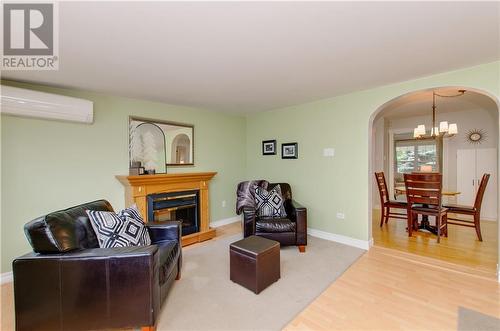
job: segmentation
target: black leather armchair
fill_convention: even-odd
[[[25,231],[34,251],[14,260],[13,265],[16,325],[16,330],[88,330],[93,329],[143,327],[154,330],[161,306],[174,280],[179,279],[182,261],[181,250],[181,228],[179,222],[146,223],[153,244],[149,246],[114,248],[98,248],[98,241],[84,210],[94,210],[113,211],[111,205],[106,200],[99,200],[46,215],[25,224]]]
[[[307,209],[292,199],[292,193],[290,185],[287,183],[268,183],[268,190],[271,190],[275,185],[279,184],[284,200],[284,205],[287,217],[257,217],[255,207],[247,206],[243,207],[244,231],[244,237],[255,235],[278,241],[282,245],[297,245],[300,252],[305,252],[305,248],[307,244]]]

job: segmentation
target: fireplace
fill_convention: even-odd
[[[147,195],[148,215],[148,221],[180,221],[182,224],[182,235],[184,236],[195,233],[200,232],[200,225],[199,221],[200,217],[199,212],[199,190],[191,190],[187,191],[151,194]]]
[[[181,218],[181,212],[186,213],[189,211],[176,211],[175,216],[172,212],[156,213],[157,219],[162,220],[175,218],[179,219],[190,216],[191,222],[194,218],[193,224],[199,228],[196,232],[182,236],[182,246],[185,246],[210,239],[215,237],[215,228],[210,228],[209,195],[209,182],[216,174],[216,172],[196,172],[192,173],[180,173],[148,175],[126,176],[115,176],[124,185],[125,191],[125,205],[128,206],[135,204],[144,217],[146,221],[154,221],[155,217],[154,210],[163,208],[165,203],[168,199],[156,201],[155,197],[165,198],[175,196],[181,200],[191,200],[191,202],[183,201],[184,206],[197,204],[197,210],[190,207],[184,209],[191,208],[191,215],[183,215]],[[192,227],[187,225],[189,218],[183,223],[187,224],[184,233],[193,231]],[[192,194],[196,194],[196,202],[192,202],[193,198]],[[178,196],[179,195],[192,195],[184,198]]]

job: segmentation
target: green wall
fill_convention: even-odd
[[[372,176],[369,172],[370,121],[378,108],[395,97],[417,90],[446,86],[459,86],[478,89],[498,98],[500,94],[500,61],[478,66],[354,93],[310,103],[250,115],[244,117],[190,108],[92,93],[4,82],[6,84],[94,100],[95,124],[89,125],[1,116],[2,194],[1,226],[2,272],[10,271],[11,259],[31,250],[21,229],[24,223],[47,212],[97,198],[106,198],[118,209],[124,207],[123,189],[113,176],[127,173],[128,157],[127,125],[129,115],[133,115],[195,124],[195,167],[169,168],[168,172],[218,171],[211,188],[211,219],[217,220],[234,216],[235,187],[238,182],[250,178],[263,178],[273,181],[286,181],[292,185],[295,198],[308,207],[309,227],[362,240],[370,239],[369,198]],[[295,142],[299,142],[299,158],[295,160],[282,160],[280,150],[276,156],[261,156],[261,140],[276,139],[278,143]],[[335,158],[324,158],[321,153],[325,147],[335,147]],[[336,219],[335,212],[345,212],[345,220]],[[227,207],[221,208],[221,200],[227,200]]]
[[[218,175],[211,181],[210,212],[212,221],[233,217],[235,213],[235,186],[245,175],[245,118],[241,116],[133,99],[63,89],[59,89],[2,81],[2,84],[83,98],[94,102],[94,121],[92,125],[15,117],[1,115],[1,172],[2,178],[1,187],[2,195],[1,226],[2,272],[10,271],[12,259],[31,250],[23,232],[23,225],[28,221],[45,213],[84,202],[102,198],[108,199],[116,209],[124,208],[124,191],[122,185],[115,179],[115,175],[128,174],[128,115],[195,124],[195,167],[169,167],[168,172],[218,171]],[[221,207],[223,199],[227,201],[226,208]]]
[[[499,79],[500,61],[461,70],[349,94],[337,97],[247,116],[247,174],[249,178],[263,178],[273,181],[285,181],[291,183],[295,199],[308,207],[308,225],[313,228],[336,234],[363,240],[370,240],[369,214],[371,213],[369,205],[372,176],[369,172],[370,120],[372,115],[380,106],[396,97],[416,90],[447,86],[460,86],[479,89],[497,97],[500,95]],[[295,160],[281,160],[281,152],[274,156],[261,156],[261,140],[277,139],[279,151],[282,143],[299,142],[299,158]],[[325,147],[335,147],[335,156],[331,158],[321,156]],[[345,219],[341,220],[336,218],[336,212],[345,212]]]

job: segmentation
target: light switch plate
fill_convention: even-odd
[[[335,149],[333,148],[324,148],[323,151],[323,156],[326,157],[333,157],[335,154]]]

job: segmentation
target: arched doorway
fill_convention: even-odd
[[[461,89],[467,90],[465,99],[457,98],[451,102],[444,100],[437,100],[437,113],[440,120],[450,118],[459,122],[459,134],[452,138],[443,140],[442,153],[439,157],[440,162],[439,169],[443,171],[443,188],[449,187],[457,191],[457,178],[461,178],[457,171],[456,156],[461,150],[495,148],[494,162],[495,181],[488,188],[496,193],[492,215],[490,206],[489,218],[495,217],[494,223],[488,223],[488,239],[486,243],[477,241],[469,243],[468,249],[473,250],[476,255],[482,255],[482,247],[489,247],[488,258],[469,261],[469,268],[476,264],[489,264],[484,268],[494,273],[498,262],[498,240],[500,233],[498,226],[500,211],[498,200],[499,184],[498,178],[500,161],[498,152],[499,142],[499,103],[496,97],[477,89],[464,87],[442,87],[415,91],[399,96],[388,101],[375,110],[369,121],[369,216],[369,233],[376,246],[385,245],[380,242],[378,222],[373,218],[379,216],[374,212],[378,206],[379,194],[374,177],[374,171],[385,171],[392,198],[394,194],[394,186],[402,166],[398,169],[395,141],[402,137],[409,140],[408,146],[413,146],[412,139],[413,128],[424,121],[431,121],[432,91],[438,91],[444,94]],[[404,242],[405,238],[400,233],[406,229],[405,221],[389,219],[389,223],[399,223],[399,234],[389,233],[390,229],[382,227],[386,240],[394,240],[397,234],[402,244],[387,247],[418,254],[425,250],[431,255],[440,256],[445,245],[441,245],[438,255],[432,246],[436,237],[426,236],[411,237],[413,242]],[[469,144],[466,140],[467,134],[475,130],[482,130],[487,136],[487,144],[483,141],[475,146]],[[460,239],[465,241],[474,239],[474,229],[460,228]],[[461,264],[459,255],[456,259],[449,258],[448,262]],[[471,235],[467,239],[462,236],[463,231],[470,231]],[[453,239],[449,238],[449,244],[453,248]],[[454,109],[450,106],[463,108]],[[462,198],[457,194],[458,200]],[[414,164],[419,163],[414,159]],[[422,250],[417,246],[422,245]],[[459,251],[459,246],[454,253]]]
[[[183,133],[176,135],[172,142],[171,157],[172,163],[179,164],[190,163],[191,161],[190,149],[191,143],[190,139],[187,134]]]

